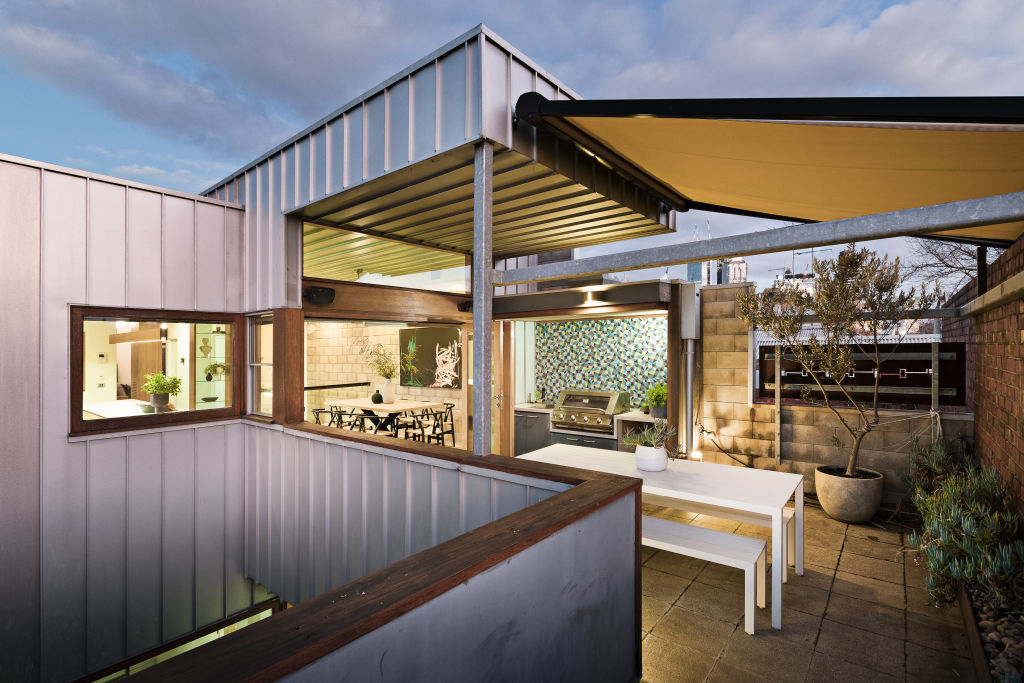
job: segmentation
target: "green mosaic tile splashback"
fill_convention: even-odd
[[[536,384],[539,391],[542,387],[552,401],[562,389],[616,390],[629,392],[634,407],[639,407],[650,385],[667,382],[667,320],[663,317],[598,320],[538,323],[536,327]]]

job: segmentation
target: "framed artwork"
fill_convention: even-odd
[[[463,342],[461,338],[461,330],[457,327],[424,327],[422,328],[403,328],[399,329],[400,355],[400,385],[453,388],[461,388]]]

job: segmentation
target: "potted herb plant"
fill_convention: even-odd
[[[810,380],[801,397],[809,403],[826,407],[851,440],[847,466],[818,466],[815,475],[815,490],[825,512],[839,521],[857,523],[869,520],[880,506],[883,487],[883,474],[857,465],[863,439],[883,422],[879,412],[879,383],[882,365],[892,349],[883,354],[880,338],[887,337],[887,347],[901,342],[912,326],[906,323],[918,320],[937,298],[937,293],[904,288],[905,276],[901,271],[899,261],[850,245],[833,261],[813,260],[814,286],[809,293],[791,281],[759,293],[749,292],[738,299],[741,318],[773,336],[788,356],[795,359]],[[868,400],[857,399],[851,386],[855,347],[859,357],[867,360],[869,367],[860,366],[856,372],[873,372],[874,380]],[[816,316],[816,325],[806,328],[807,316]],[[835,402],[849,403],[850,409],[845,414]],[[836,447],[842,447],[842,441],[835,436]]]
[[[180,378],[166,375],[161,372],[144,375],[145,382],[141,388],[150,395],[150,402],[154,407],[156,412],[166,412],[168,409],[169,397],[180,393],[181,382]]]
[[[363,337],[354,341],[361,355],[365,356],[372,371],[384,381],[380,389],[380,393],[383,399],[382,403],[394,403],[394,388],[391,381],[397,373],[398,367],[392,351],[382,343],[373,343],[367,338]]]
[[[622,437],[624,445],[635,446],[635,459],[637,468],[646,471],[660,471],[666,469],[668,460],[668,455],[665,447],[669,439],[673,437],[676,431],[674,427],[669,427],[666,420],[657,420],[637,432],[628,428]]]
[[[656,418],[665,418],[667,415],[667,385],[661,384],[656,384],[647,389],[646,395],[647,403],[650,407],[650,414]]]
[[[228,373],[230,367],[226,364],[221,362],[215,362],[207,365],[204,369],[207,381],[212,381],[215,376],[220,377]]]

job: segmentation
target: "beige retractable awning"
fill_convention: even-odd
[[[641,175],[676,202],[686,207],[781,218],[800,221],[825,221],[1014,192],[1024,191],[1024,98],[887,98],[811,100],[725,100],[549,101],[533,93],[520,99],[516,114],[538,125],[548,126],[616,166]],[[951,231],[941,234],[976,240],[1014,241],[1024,233],[1022,222]]]

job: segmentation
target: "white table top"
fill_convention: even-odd
[[[421,400],[397,400],[391,403],[374,403],[368,398],[359,398],[330,401],[331,405],[353,408],[391,414],[404,412],[412,410],[436,410],[444,408],[444,402]]]
[[[659,472],[649,472],[636,469],[633,454],[578,446],[556,444],[519,456],[519,458],[639,478],[643,479],[642,493],[769,515],[779,512],[802,484],[804,476],[797,474],[720,465],[680,459],[670,460],[666,470]]]
[[[133,399],[123,399],[112,401],[87,403],[83,404],[83,410],[103,418],[128,417],[142,415],[141,406],[150,404],[146,402]]]

